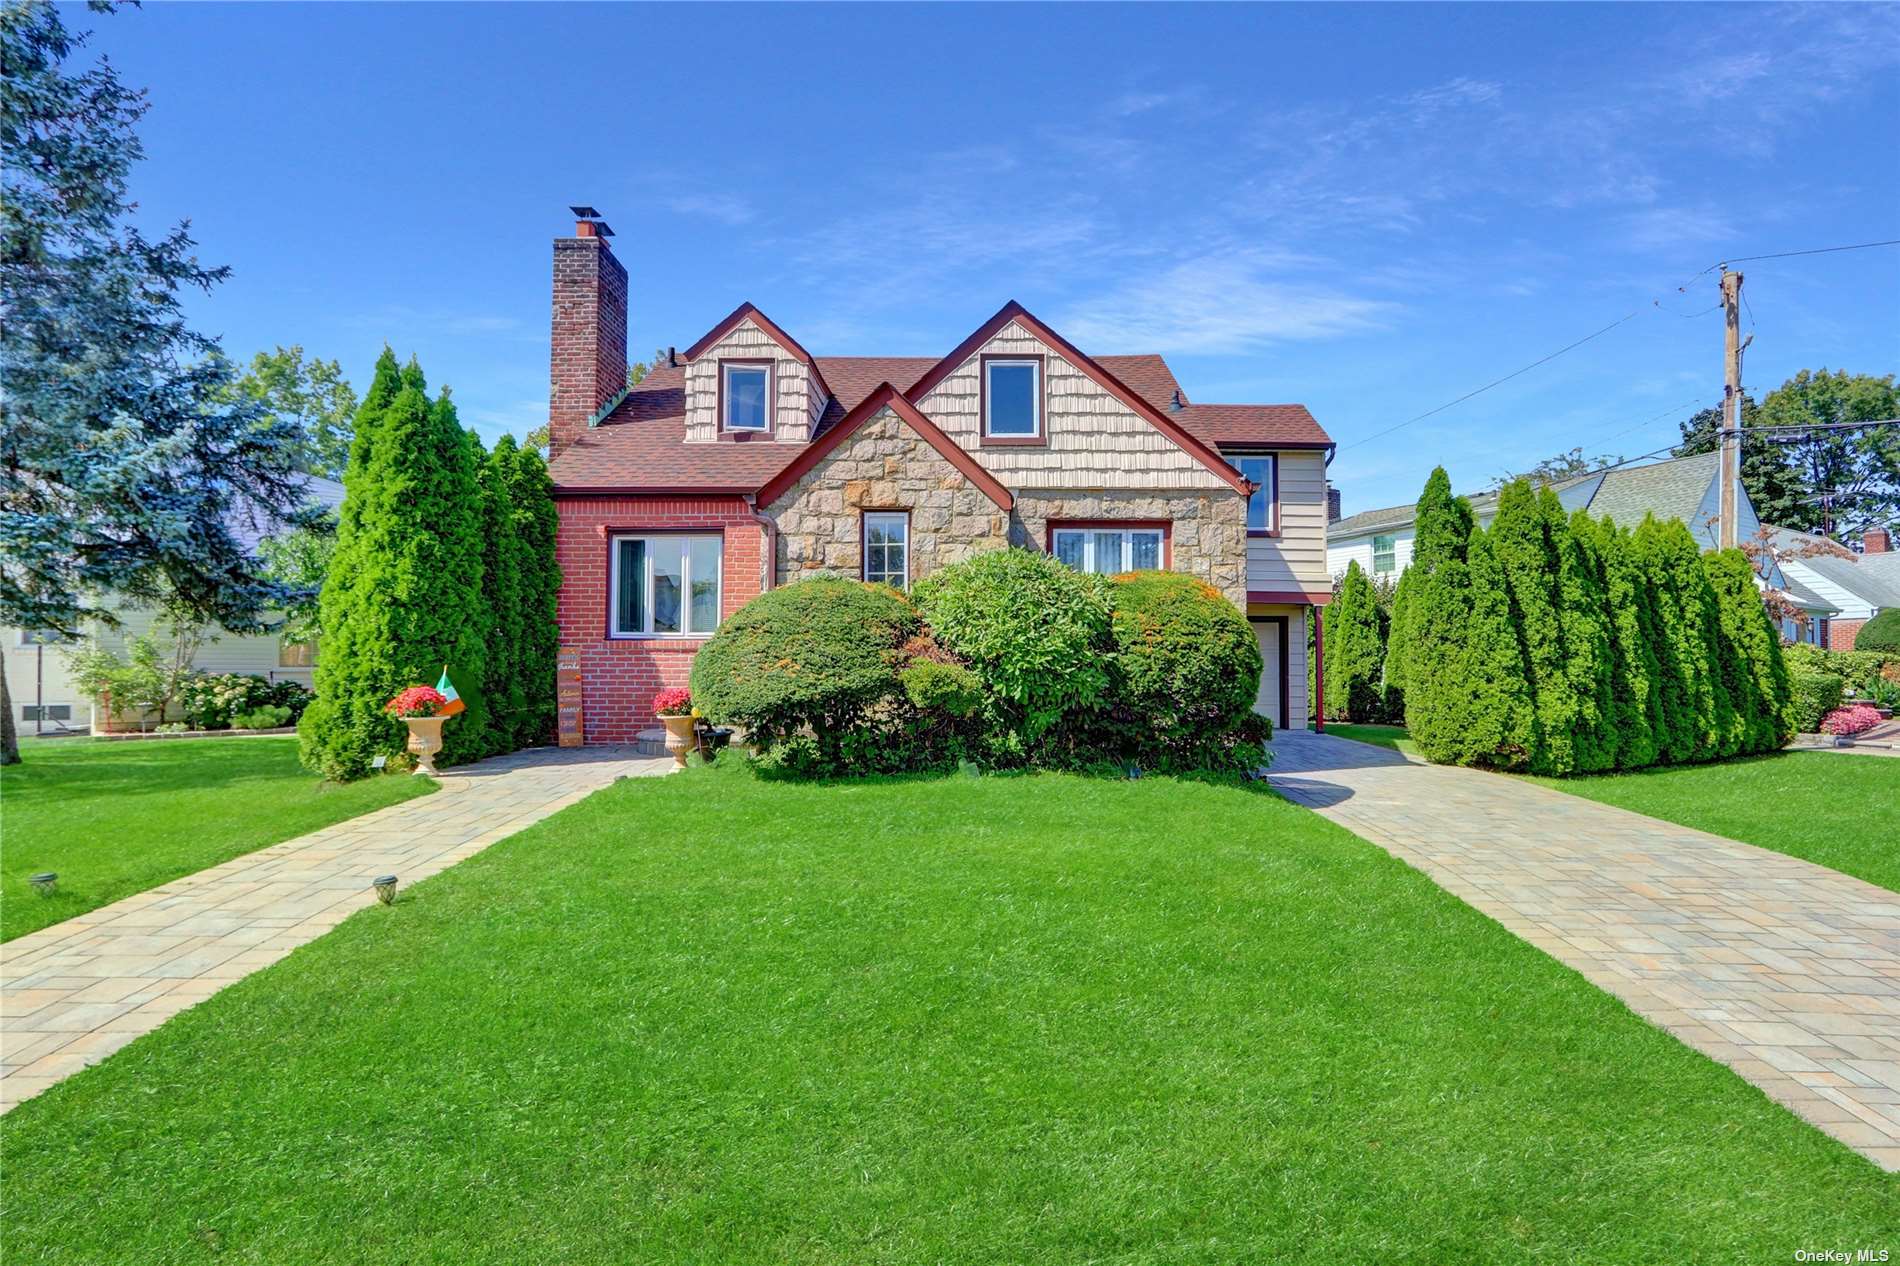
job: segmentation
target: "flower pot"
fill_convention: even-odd
[[[677,766],[684,768],[689,753],[696,749],[695,718],[689,715],[659,717],[666,730],[665,748],[673,756]]]
[[[441,716],[425,717],[407,717],[401,718],[409,731],[407,750],[417,757],[417,766],[412,772],[416,775],[433,775],[437,772],[433,762],[435,754],[442,749],[442,726],[448,718]]]

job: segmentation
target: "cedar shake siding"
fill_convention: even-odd
[[[610,636],[610,539],[621,532],[688,532],[723,536],[721,616],[729,616],[762,591],[762,529],[744,498],[735,496],[572,496],[557,493],[557,560],[562,576],[558,613],[562,646],[579,652],[582,678],[582,724],[586,743],[633,742],[640,731],[654,725],[650,700],[662,688],[687,686],[692,659],[705,637],[616,638]]]
[[[710,347],[694,355],[685,369],[686,442],[716,442],[720,437],[721,361],[769,362],[772,368],[771,383],[774,393],[770,433],[745,438],[802,444],[810,439],[827,403],[827,396],[808,363],[780,344],[753,319],[747,316]]]
[[[861,579],[863,514],[868,511],[907,511],[909,515],[908,575],[912,582],[946,565],[1010,543],[1007,513],[886,405],[878,411],[764,509],[776,525],[779,583],[811,575],[832,574]]]

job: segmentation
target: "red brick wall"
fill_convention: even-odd
[[[1828,622],[1826,638],[1827,649],[1846,651],[1853,651],[1855,636],[1866,621],[1858,619],[1847,620],[1835,619]]]
[[[577,237],[555,239],[551,341],[550,454],[557,454],[584,431],[590,418],[627,385],[627,272],[601,237]]]
[[[562,570],[559,616],[562,645],[579,651],[582,677],[582,724],[587,743],[631,742],[639,731],[658,724],[650,711],[651,696],[662,688],[687,685],[692,659],[704,638],[615,639],[607,637],[609,564],[607,531],[650,529],[714,529],[723,533],[722,616],[729,616],[760,592],[763,531],[742,498],[727,496],[626,495],[558,498],[557,560]]]

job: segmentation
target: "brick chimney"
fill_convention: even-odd
[[[576,207],[576,235],[554,240],[550,413],[550,457],[558,454],[584,434],[595,415],[626,388],[627,380],[627,273],[607,243],[613,232],[590,207]]]
[[[1885,526],[1865,529],[1862,534],[1862,549],[1865,554],[1887,553],[1892,550],[1890,530]]]
[[[1336,487],[1328,484],[1326,489],[1327,511],[1327,520],[1329,524],[1337,522],[1341,519],[1341,491]]]

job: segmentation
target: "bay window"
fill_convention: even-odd
[[[1127,571],[1159,569],[1164,566],[1164,532],[1160,527],[1118,528],[1107,526],[1058,527],[1052,531],[1052,549],[1058,560],[1080,571],[1111,575]]]
[[[714,632],[720,622],[723,537],[667,534],[646,536],[616,536],[612,541],[610,591],[611,613],[610,635],[619,637],[707,636]]]

